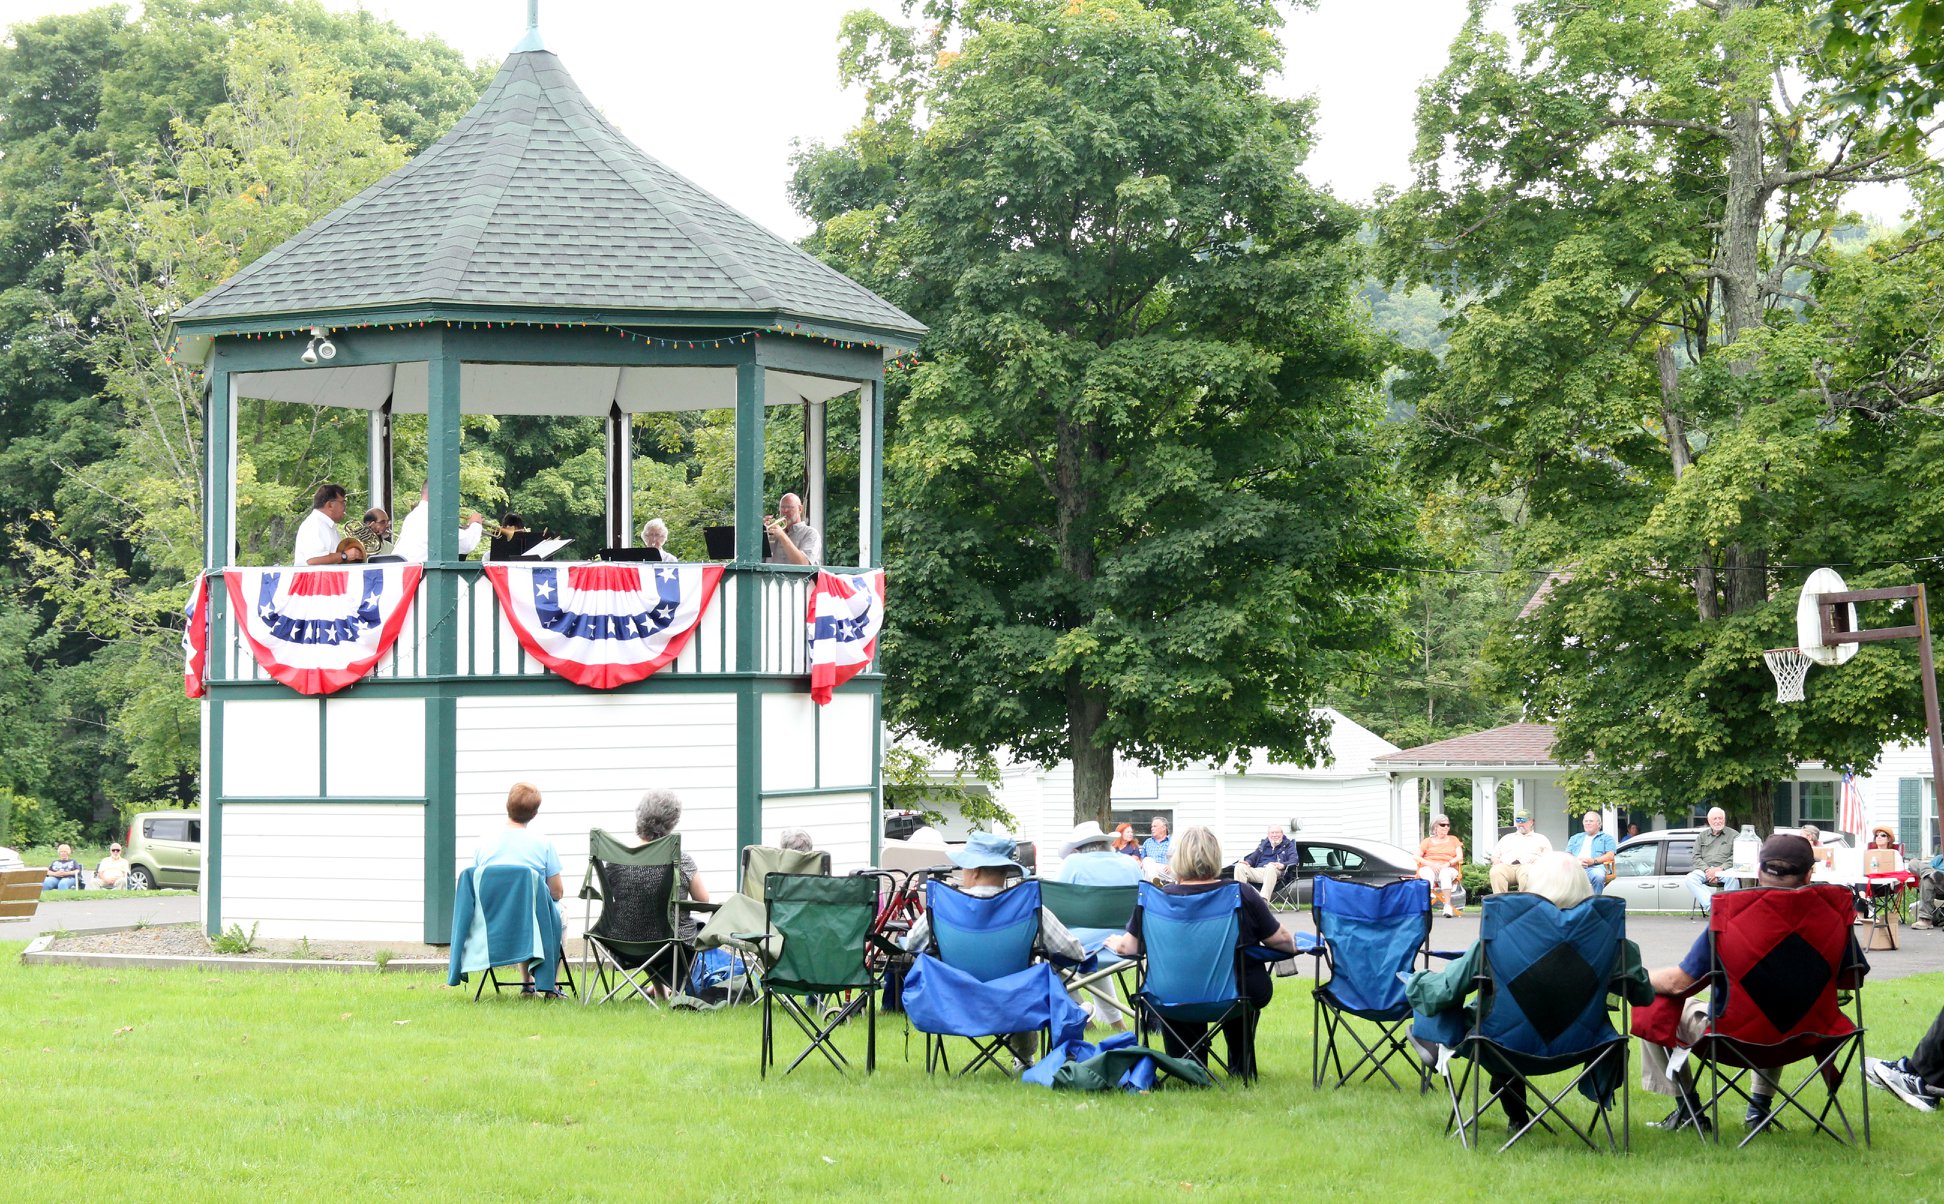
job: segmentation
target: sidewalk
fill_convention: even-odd
[[[198,895],[147,896],[139,892],[127,893],[99,892],[99,898],[82,901],[43,902],[32,917],[22,920],[0,920],[0,941],[26,941],[56,930],[76,931],[129,926],[144,921],[156,924],[173,924],[197,921],[200,917],[201,901]]]

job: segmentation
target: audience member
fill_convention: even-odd
[[[1150,819],[1150,837],[1141,844],[1142,869],[1145,877],[1156,882],[1165,882],[1171,880],[1173,876],[1169,865],[1172,846],[1169,821],[1158,814]]]
[[[57,856],[46,868],[43,890],[71,890],[80,889],[84,886],[82,868],[79,862],[73,858],[71,847],[64,842],[57,846]]]
[[[347,505],[346,490],[340,485],[325,482],[315,490],[313,508],[297,529],[292,562],[300,566],[345,563],[339,548],[341,539],[339,525],[345,517]]]
[[[99,889],[127,889],[130,863],[123,856],[122,845],[118,842],[112,842],[107,855],[99,864],[96,873],[96,884]]]
[[[1463,843],[1452,833],[1448,815],[1439,814],[1432,817],[1431,834],[1422,841],[1417,854],[1417,875],[1431,883],[1435,903],[1442,901],[1445,916],[1452,917],[1459,913],[1450,900],[1460,883],[1463,861]]]
[[[650,789],[642,795],[637,805],[635,826],[637,837],[645,844],[662,838],[673,832],[680,821],[684,805],[673,792],[665,789]],[[680,880],[677,898],[702,903],[711,902],[709,893],[699,875],[696,860],[684,851],[680,856]],[[683,911],[679,913],[679,936],[683,942],[692,943],[700,926],[690,913]]]
[[[1135,837],[1132,823],[1120,822],[1115,827],[1112,836],[1112,848],[1114,852],[1133,858],[1138,863],[1141,859],[1141,850],[1140,843]]]
[[[655,549],[659,552],[662,561],[673,562],[679,561],[679,557],[665,547],[669,532],[664,520],[660,518],[651,518],[642,527],[639,533],[642,547]]]
[[[1893,1060],[1864,1059],[1864,1076],[1872,1084],[1891,1091],[1912,1107],[1923,1112],[1934,1111],[1938,1099],[1944,1099],[1944,1009],[1940,1011],[1927,1032],[1918,1042],[1912,1053]]]
[[[1063,849],[1058,881],[1080,885],[1121,886],[1137,884],[1141,877],[1139,864],[1112,851],[1110,846],[1112,838],[1094,821],[1085,821],[1074,828]]]
[[[1600,894],[1612,875],[1615,857],[1616,844],[1611,835],[1602,830],[1602,817],[1598,811],[1588,810],[1583,817],[1583,829],[1568,840],[1567,853],[1578,860],[1588,878],[1594,894]]]
[[[1813,824],[1803,824],[1798,831],[1809,843],[1817,865],[1816,869],[1832,868],[1834,861],[1834,851],[1822,844],[1820,828]]]
[[[1298,850],[1295,842],[1286,837],[1282,824],[1271,823],[1264,838],[1255,849],[1236,862],[1233,870],[1235,880],[1249,884],[1258,889],[1264,898],[1273,901],[1279,877],[1286,872],[1294,870],[1298,863]]]
[[[1514,812],[1514,832],[1501,837],[1493,852],[1490,873],[1492,893],[1504,894],[1523,889],[1530,865],[1539,857],[1553,851],[1549,838],[1533,830],[1530,813]]]
[[[813,841],[807,830],[797,827],[783,829],[779,837],[779,847],[785,850],[808,853],[814,851]]]
[[[476,870],[495,865],[513,865],[531,868],[540,874],[564,926],[565,914],[561,904],[564,892],[560,859],[552,841],[528,828],[540,809],[542,800],[540,791],[530,783],[518,782],[510,788],[506,804],[507,822],[487,830],[476,843],[473,863]],[[523,993],[533,993],[531,967],[523,967]]]
[[[1212,831],[1200,825],[1185,828],[1172,851],[1174,880],[1160,887],[1170,895],[1190,895],[1219,889],[1226,884],[1219,877],[1223,864],[1220,845]],[[1241,889],[1241,934],[1244,945],[1260,945],[1285,953],[1295,953],[1294,937],[1283,927],[1261,894]],[[1227,1064],[1232,1076],[1246,1079],[1254,1074],[1253,1026],[1239,1016],[1223,1022],[1223,1034],[1228,1053]],[[1240,986],[1252,1009],[1259,1012],[1270,1002],[1273,990],[1268,965],[1257,958],[1245,958],[1243,979]],[[1166,1052],[1179,1058],[1207,1032],[1207,1025],[1171,1020],[1162,1028]],[[1107,938],[1107,947],[1127,958],[1139,955],[1142,947],[1142,913],[1137,909],[1128,932]]]
[[[1692,852],[1693,869],[1686,875],[1685,884],[1689,892],[1704,913],[1711,913],[1713,896],[1719,890],[1737,889],[1738,880],[1728,872],[1733,863],[1733,847],[1739,832],[1726,826],[1726,815],[1722,808],[1714,807],[1707,813],[1707,826],[1697,835]]]
[[[1921,866],[1913,859],[1911,864],[1919,878],[1919,897],[1913,929],[1930,930],[1944,925],[1944,905],[1940,905],[1940,898],[1944,896],[1944,854],[1930,858],[1929,864]]]
[[[1406,987],[1415,1014],[1414,1041],[1428,1064],[1435,1062],[1435,1045],[1451,1045],[1472,1026],[1473,1013],[1464,1003],[1484,968],[1483,942],[1474,942],[1462,956],[1440,968],[1415,972]],[[1522,892],[1543,898],[1565,911],[1591,898],[1594,892],[1584,869],[1570,854],[1548,850],[1524,863]],[[1636,945],[1623,939],[1620,969],[1625,984],[1619,987],[1635,1005],[1650,1003],[1653,994]],[[1498,1098],[1513,1131],[1523,1129],[1531,1119],[1530,1106],[1522,1084],[1505,1082],[1502,1076],[1488,1072],[1489,1085]]]
[[[1713,1127],[1695,1091],[1691,1069],[1685,1065],[1670,1073],[1669,1066],[1673,1048],[1642,1039],[1643,1084],[1651,1091],[1675,1097],[1675,1109],[1653,1126],[1670,1131],[1693,1125],[1705,1132]],[[1814,859],[1808,842],[1797,834],[1773,834],[1760,848],[1757,865],[1759,886],[1795,890],[1808,885]],[[1680,997],[1703,979],[1711,970],[1712,954],[1709,931],[1701,931],[1679,964],[1654,969],[1649,976],[1656,995]],[[1676,1036],[1683,1048],[1698,1038],[1712,1012],[1719,1012],[1722,999],[1708,1003],[1692,995],[1682,1000]],[[1752,1129],[1770,1114],[1778,1071],[1757,1069],[1744,1121]],[[1860,963],[1864,957],[1851,936],[1851,960]]]

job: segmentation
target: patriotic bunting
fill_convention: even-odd
[[[259,664],[276,680],[305,695],[329,695],[361,679],[390,648],[402,628],[423,572],[419,565],[389,564],[344,568],[229,568],[224,571],[233,616]]]
[[[577,684],[597,689],[610,689],[646,678],[679,656],[711,602],[723,573],[721,564],[628,563],[556,564],[488,563],[484,570],[522,647],[550,670]]]
[[[191,699],[202,697],[206,691],[206,661],[208,630],[208,580],[206,575],[198,575],[192,586],[184,611],[185,625],[182,641],[184,656],[184,684],[186,696]]]
[[[1852,769],[1846,766],[1841,778],[1840,793],[1839,831],[1860,836],[1864,831],[1865,824],[1862,798]]]
[[[882,569],[856,574],[819,573],[810,600],[807,617],[809,649],[811,696],[819,706],[830,702],[834,689],[867,667],[874,655],[876,642],[884,617],[885,577]]]

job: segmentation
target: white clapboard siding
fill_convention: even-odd
[[[423,939],[424,807],[416,805],[229,804],[223,806],[221,925],[256,926],[260,936],[290,939],[419,941]]]
[[[846,692],[839,690],[821,710],[818,727],[820,787],[869,787],[873,779],[873,737],[877,719],[874,695]]]
[[[223,789],[226,796],[317,797],[320,788],[319,705],[315,699],[287,698],[227,702],[223,708]]]
[[[813,796],[764,800],[762,834],[765,844],[776,845],[783,829],[795,827],[808,831],[816,849],[832,855],[832,873],[841,875],[870,865],[870,831],[877,811],[873,794],[865,791],[854,794]]]
[[[634,809],[643,790],[666,787],[682,799],[685,809],[678,831],[712,894],[733,890],[736,859],[736,704],[731,694],[557,696],[546,698],[463,698],[457,704],[456,865],[470,866],[479,835],[505,821],[505,799],[513,783],[526,780],[540,789],[544,802],[532,827],[552,839],[561,857],[569,930],[579,932],[584,908],[575,896],[585,875],[589,831],[598,827],[627,842],[634,839]]]

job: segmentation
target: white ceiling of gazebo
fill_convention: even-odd
[[[726,367],[640,367],[464,363],[461,367],[461,407],[463,413],[553,416],[605,416],[616,403],[624,413],[675,412],[735,408],[735,369]],[[420,362],[351,367],[319,366],[235,375],[240,397],[332,407],[373,410],[391,397],[393,413],[426,413],[428,364]],[[765,373],[765,400],[769,406],[824,401],[857,390],[859,383],[769,369]]]

